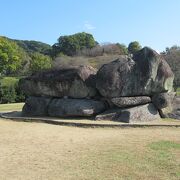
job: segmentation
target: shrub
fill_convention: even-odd
[[[93,48],[89,49],[87,48],[83,49],[77,53],[79,56],[83,56],[94,57],[106,55],[124,55],[128,54],[128,52],[127,48],[124,44],[120,44],[118,43],[114,44],[108,43],[110,44],[98,45]]]
[[[54,62],[53,60],[52,68],[55,69],[63,67],[75,66],[84,65],[88,65],[89,63],[88,64],[88,59],[83,57],[77,56],[79,57],[64,56],[60,56],[56,58],[55,58]]]
[[[85,65],[89,65],[95,68],[99,69],[102,65],[110,62],[120,57],[119,56],[118,54],[113,55],[107,54],[105,54],[102,56],[91,57],[77,56],[72,57],[68,56],[60,56],[54,59],[52,66],[53,69],[57,69],[63,67],[74,66]]]
[[[30,70],[31,72],[35,72],[43,70],[50,69],[51,67],[51,65],[52,61],[50,57],[39,53],[32,53],[31,56],[30,66]]]
[[[25,100],[25,95],[21,89],[20,88],[18,83],[16,83],[15,88],[16,95],[15,102],[24,102]]]
[[[21,90],[18,85],[19,78],[13,77],[3,77],[0,81],[0,103],[8,103],[19,102],[23,102],[25,100],[25,96]]]
[[[5,87],[1,87],[0,94],[1,92],[1,96],[0,101],[2,104],[7,103],[11,103],[15,102],[16,98],[16,92],[14,86],[8,86],[10,87],[7,86],[3,86]]]

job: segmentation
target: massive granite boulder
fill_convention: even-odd
[[[23,105],[22,114],[24,116],[48,116],[48,106],[51,100],[51,98],[39,97],[28,97],[26,100],[24,107]]]
[[[101,113],[105,110],[106,110],[106,106],[104,102],[87,99],[72,99],[54,98],[40,97],[36,97],[30,96],[32,97],[28,97],[22,110],[22,115],[25,116],[45,116],[60,117],[64,117],[91,116]]]
[[[97,73],[96,82],[96,86],[102,96],[110,98],[124,96],[150,96],[154,94],[164,92],[168,92],[172,91],[173,87],[173,83],[174,75],[169,66],[163,58],[155,51],[147,47],[146,47],[136,53],[133,58],[126,56],[121,57],[118,59],[102,66]]]
[[[108,120],[124,122],[128,123],[139,122],[143,122],[150,121],[159,120],[160,118],[159,114],[157,110],[151,102],[150,104],[142,105],[134,107],[121,109],[119,108],[108,110],[104,112],[103,113],[96,116],[96,120]]]
[[[106,107],[104,103],[100,101],[91,100],[85,99],[53,99],[49,105],[48,112],[49,116],[62,117],[69,117],[86,116],[92,116],[97,114],[100,113],[106,109]]]
[[[96,95],[96,91],[95,87],[96,85],[95,78],[96,70],[90,66],[78,66],[80,67],[62,68],[58,70],[53,70],[45,72],[36,73],[33,75],[20,80],[19,84],[21,89],[23,90],[26,95],[31,96],[45,96],[58,97],[62,97],[66,96],[74,98],[82,98],[91,97]]]

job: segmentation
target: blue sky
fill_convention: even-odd
[[[0,0],[0,34],[11,38],[27,40],[36,40],[51,44],[55,43],[59,36],[64,35],[69,35],[75,33],[84,31],[92,34],[99,43],[107,42],[116,42],[123,43],[127,45],[132,41],[137,40],[144,46],[149,46],[159,51],[163,51],[167,47],[177,44],[180,45],[180,0]]]

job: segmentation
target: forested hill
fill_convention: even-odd
[[[42,42],[31,40],[24,40],[8,39],[11,40],[15,42],[23,49],[27,52],[30,53],[34,53],[36,52],[41,53],[45,55],[50,55],[52,48],[52,46],[48,44]]]

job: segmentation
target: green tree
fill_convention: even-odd
[[[14,42],[4,37],[0,37],[0,73],[3,74],[7,75],[16,73],[21,67],[23,60],[24,53],[22,49]]]
[[[52,45],[51,57],[54,58],[57,56],[59,56],[59,54],[63,55],[63,52],[62,54],[61,50],[59,46],[59,43],[56,43]]]
[[[50,57],[51,53],[52,47],[48,44],[37,41],[20,40],[12,40],[14,41],[23,49],[28,53],[33,53],[37,52],[45,55],[49,55]]]
[[[126,45],[118,43],[116,45],[119,47],[121,54],[128,54],[128,47],[127,49]]]
[[[71,56],[76,55],[78,51],[79,51],[86,48],[91,48],[95,47],[97,43],[94,39],[92,35],[84,32],[80,33],[77,33],[72,35],[66,36],[60,36],[57,43],[52,46],[53,50],[52,50],[54,54],[52,55],[57,56],[57,54],[62,53],[66,55]]]
[[[14,86],[1,86],[1,83],[0,86],[0,103],[4,104],[7,103],[11,103],[15,102],[16,98],[16,92]]]
[[[140,50],[142,48],[139,42],[138,41],[134,41],[130,43],[129,42],[128,48],[128,52],[131,54],[133,54]]]
[[[166,48],[166,52],[165,52],[162,54],[170,66],[175,76],[174,81],[174,87],[175,89],[179,87],[180,87],[180,47],[176,46],[172,46],[171,48]]]
[[[30,67],[30,71],[32,72],[36,72],[42,70],[48,69],[52,67],[51,66],[52,61],[50,57],[39,53],[33,53],[31,54]]]
[[[11,77],[1,77],[0,80],[0,103],[4,103],[19,102],[24,102],[25,100],[25,95],[21,89],[20,90],[19,83],[19,78]]]

